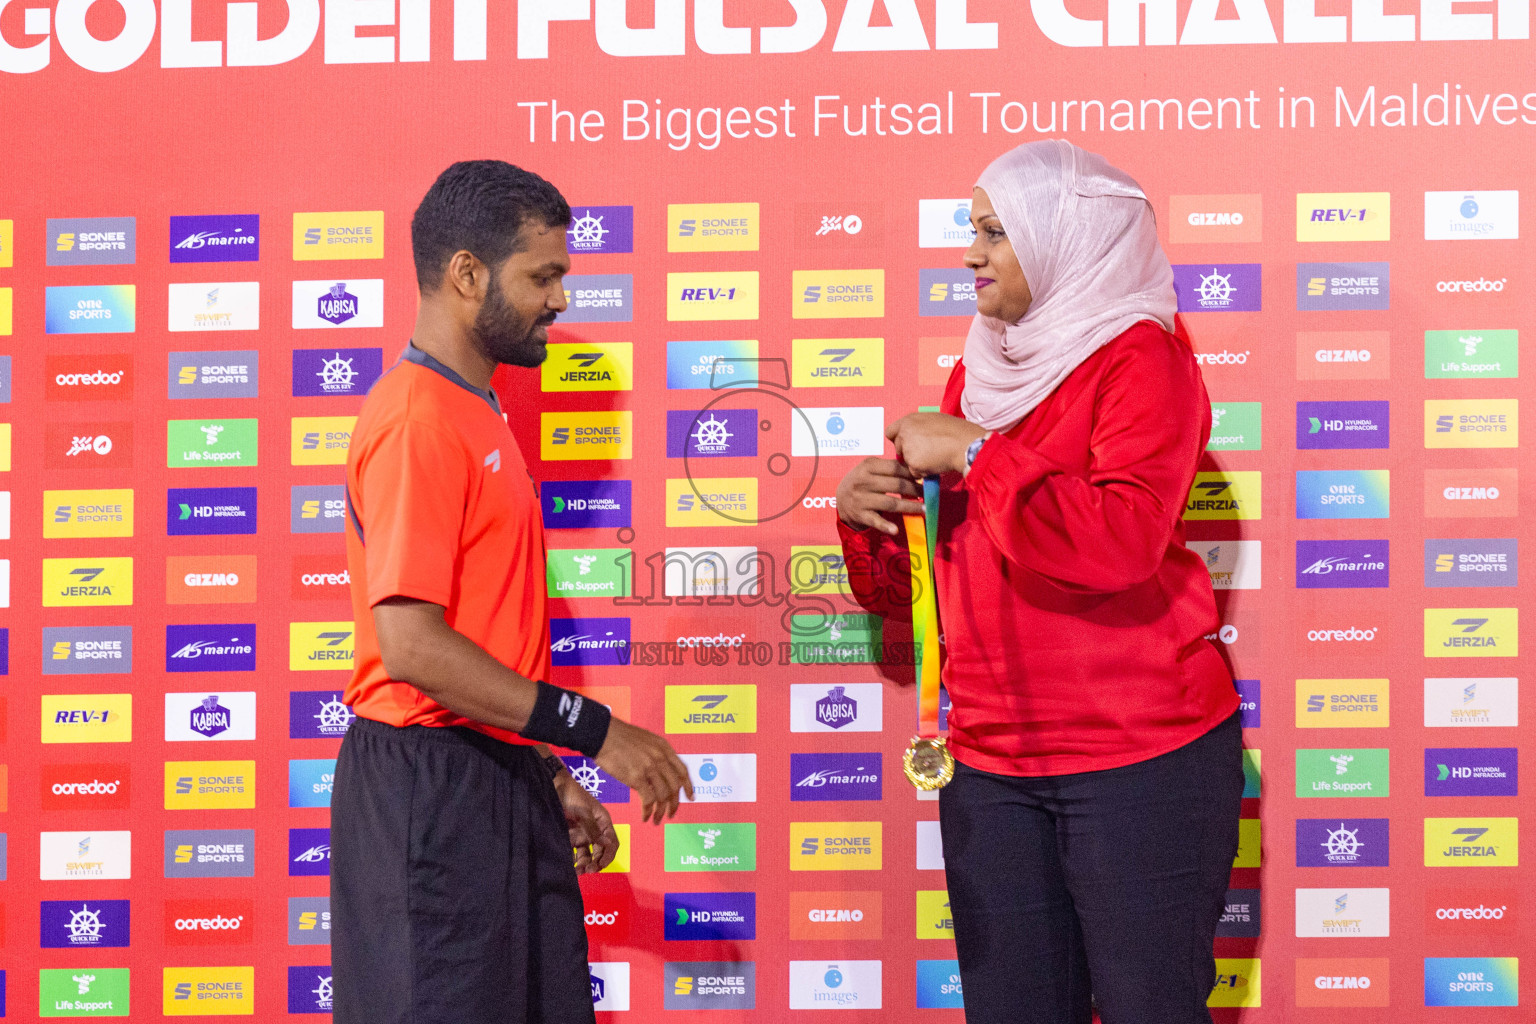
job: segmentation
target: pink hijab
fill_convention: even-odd
[[[1136,182],[1102,158],[1060,139],[1023,144],[992,161],[976,183],[987,193],[1018,258],[1033,298],[1024,318],[1014,325],[978,314],[973,320],[963,354],[966,376],[960,407],[966,419],[990,430],[1006,430],[1020,421],[1090,355],[1140,320],[1153,319],[1173,331],[1176,304],[1171,267],[1158,241],[1153,209]]]

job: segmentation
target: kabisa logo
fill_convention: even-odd
[[[677,963],[664,963],[664,1008],[668,1010],[707,1009],[753,1009],[755,1005],[755,962],[697,962]]]
[[[331,416],[327,417],[294,417],[291,421],[291,464],[296,465],[345,465],[356,420],[354,416]]]
[[[1389,584],[1390,545],[1387,539],[1374,540],[1318,541],[1297,540],[1295,568],[1297,589],[1331,588],[1386,588]]]
[[[164,938],[167,946],[248,945],[252,942],[253,925],[256,917],[255,901],[251,899],[211,898],[166,900]]]
[[[611,1011],[624,1012],[630,1010],[630,964],[626,962],[589,962],[589,978],[594,1011]]]
[[[127,400],[133,398],[133,357],[131,353],[111,353],[91,356],[72,355],[47,356],[45,360],[45,376],[48,401],[114,401]],[[9,386],[9,372],[5,376],[5,384]]]
[[[1385,888],[1298,888],[1296,892],[1296,933],[1298,937],[1388,937],[1390,933],[1390,890]]]
[[[191,468],[221,466],[254,466],[258,464],[257,445],[257,419],[171,420],[167,422],[167,466],[171,468]]]
[[[963,988],[957,960],[917,960],[917,987],[916,1004],[918,1008],[963,1008]]]
[[[1302,380],[1372,379],[1383,380],[1390,378],[1390,333],[1383,331],[1337,331],[1315,332],[1297,332],[1297,379]]]
[[[1519,1005],[1518,993],[1519,959],[1514,957],[1450,958],[1426,957],[1424,961],[1424,1005],[1429,1006],[1502,1006],[1513,1007]]]
[[[136,260],[136,220],[132,217],[104,217],[100,218],[48,218],[47,223],[47,266],[135,264]]]
[[[166,531],[168,536],[211,535],[253,535],[257,528],[257,488],[253,487],[169,489],[167,493]]]
[[[544,529],[624,528],[631,526],[632,486],[630,480],[596,480],[592,481],[543,481],[539,486]]]
[[[1517,239],[1519,235],[1519,192],[1514,190],[1465,192],[1429,191],[1425,192],[1425,240],[1433,240]]]
[[[1425,727],[1514,727],[1518,722],[1518,679],[1506,678],[1427,678],[1424,683]]]
[[[1304,263],[1297,263],[1296,274],[1297,309],[1303,311],[1351,310],[1386,310],[1390,308],[1390,264],[1382,262],[1346,263]]]
[[[342,693],[338,690],[322,690],[318,691],[290,691],[290,738],[299,739],[339,738],[343,737],[356,717],[342,700]]]
[[[344,533],[347,516],[345,485],[330,485],[293,485],[290,489],[290,533]]]
[[[547,358],[540,368],[542,392],[599,391],[625,391],[633,389],[633,344],[626,342],[604,343],[549,343]]]
[[[629,253],[633,251],[633,206],[583,206],[572,208],[572,222],[567,231],[567,248],[573,254]]]
[[[557,666],[592,665],[628,665],[630,658],[630,638],[631,620],[626,617],[608,617],[604,618],[554,618],[550,620],[551,662]]]
[[[758,271],[713,272],[693,271],[689,272],[669,272],[667,276],[667,320],[672,321],[737,320],[757,320],[759,315],[760,280]]]
[[[971,224],[971,199],[920,199],[918,213],[919,248],[966,248],[973,242],[976,233]]]
[[[166,672],[255,671],[256,628],[254,624],[233,624],[167,625],[166,630]]]
[[[1191,264],[1173,266],[1177,307],[1180,312],[1212,312],[1257,311],[1262,310],[1262,266],[1258,264]]]
[[[850,338],[846,339],[793,339],[793,387],[878,387],[884,384],[884,340],[880,338]]]
[[[1175,195],[1170,198],[1169,240],[1175,244],[1210,242],[1259,242],[1262,237],[1262,196],[1255,194],[1233,195]]]
[[[754,339],[729,341],[676,341],[667,343],[667,389],[714,390],[732,386],[750,386],[757,382],[758,344]]]
[[[288,860],[290,876],[307,875],[329,875],[331,859],[330,828],[290,828],[289,833]]]
[[[131,765],[124,763],[76,763],[72,764],[43,765],[40,770],[40,806],[42,810],[121,810],[130,807],[131,787]]]
[[[1518,866],[1518,818],[1424,818],[1424,864],[1431,867],[1483,867]]]
[[[756,867],[756,823],[690,823],[665,825],[664,862],[666,871],[754,871]]]
[[[1424,754],[1425,796],[1518,796],[1518,775],[1517,748],[1505,748],[1426,748]]]
[[[1389,867],[1388,818],[1356,819],[1333,819],[1298,819],[1296,823],[1296,863],[1298,867]]]
[[[880,800],[882,795],[882,755],[878,752],[857,754],[813,753],[792,753],[790,768],[791,801]]]
[[[582,756],[573,755],[561,757],[571,776],[593,799],[605,804],[624,804],[630,801],[630,787],[619,781],[590,759]]]
[[[558,315],[561,321],[568,323],[629,322],[633,319],[633,299],[634,295],[633,274],[598,274],[594,275],[569,275],[564,278],[563,286],[568,309]]]
[[[255,807],[255,761],[166,761],[164,768],[164,806],[168,810],[228,809],[249,809]]]
[[[791,871],[823,871],[880,870],[882,865],[882,823],[878,821],[847,822],[790,822]]]
[[[1501,539],[1429,539],[1424,542],[1424,583],[1426,587],[1517,587],[1519,570],[1518,541],[1514,538]]]
[[[1489,279],[1481,276],[1476,279],[1451,279],[1438,281],[1435,286],[1436,291],[1443,294],[1463,294],[1504,292],[1508,278]]]
[[[354,658],[354,623],[350,621],[327,621],[323,622],[293,622],[289,624],[289,667],[291,671],[352,670]]]
[[[666,452],[669,458],[706,458],[756,455],[759,429],[757,409],[719,408],[706,410],[667,410]]]
[[[882,1005],[882,962],[878,960],[841,960],[835,961],[790,961],[790,1009],[880,1009]]]
[[[1390,724],[1390,685],[1387,679],[1297,679],[1295,687],[1296,727],[1301,728],[1345,728],[1349,727],[1384,728]]]
[[[818,319],[884,317],[884,269],[861,270],[797,270],[792,272],[793,319]]]
[[[1519,446],[1519,399],[1470,399],[1466,400],[1425,400],[1424,405],[1424,444],[1426,448],[1514,448]]]
[[[665,692],[665,720],[667,733],[755,733],[757,729],[757,686],[752,684],[722,684],[718,685],[667,685]]]
[[[1492,657],[1507,658],[1518,657],[1518,608],[1429,608],[1424,610],[1424,657]]]
[[[260,326],[260,282],[244,282],[218,282],[172,283],[168,286],[167,328],[172,332],[217,332],[258,330]]]
[[[289,966],[288,971],[288,990],[287,1009],[290,1014],[331,1014],[333,1010],[333,976],[330,966]]]
[[[130,904],[127,900],[68,901],[45,901],[41,902],[41,948],[90,948],[125,947],[129,945],[130,919]]]
[[[544,412],[540,414],[541,458],[548,461],[593,460],[630,460],[633,456],[633,413],[628,410],[614,411],[560,412]]]
[[[1514,329],[1499,330],[1425,330],[1425,378],[1430,379],[1505,379],[1519,377],[1519,331]]]
[[[196,351],[172,352],[168,354],[169,399],[257,397],[258,392],[259,366],[259,352],[254,350],[239,351]]]
[[[882,693],[879,684],[844,684],[831,686],[812,684],[791,684],[791,732],[856,732],[879,731],[883,728]]]
[[[329,897],[288,897],[288,945],[329,945],[331,938],[331,914]]]
[[[691,479],[668,478],[665,482],[665,526],[750,526],[756,524],[758,504],[758,481],[756,477],[714,478],[696,477]]]
[[[43,881],[91,879],[127,879],[131,877],[131,833],[127,831],[88,831],[46,832],[39,833],[39,878]]]
[[[166,878],[219,877],[254,877],[254,829],[200,830],[167,830],[164,834],[164,873]]]
[[[170,216],[169,261],[173,264],[219,262],[254,262],[260,259],[260,245],[259,215]]]
[[[694,783],[695,801],[700,802],[757,802],[757,755],[753,753],[730,754],[679,754],[680,758],[688,768]]]
[[[117,490],[73,490],[43,491],[44,510],[43,537],[55,538],[132,537],[134,521],[134,492],[130,489]]]
[[[323,349],[295,349],[292,356],[292,393],[294,397],[364,396],[382,373],[382,348],[327,348]]]
[[[967,269],[925,268],[919,270],[918,309],[921,316],[973,316],[976,312],[976,296],[975,273]]]
[[[1314,449],[1380,449],[1390,447],[1390,401],[1305,402],[1296,405],[1296,446],[1299,450]]]
[[[254,967],[233,967],[163,968],[162,1013],[167,1016],[249,1015],[254,1013]]]
[[[668,252],[759,251],[760,217],[758,203],[716,203],[712,204],[669,204],[667,210]]]
[[[132,738],[132,694],[44,694],[41,698],[41,743],[109,743],[130,742]]]
[[[81,334],[134,333],[136,320],[136,289],[134,285],[95,285],[91,286],[50,286],[45,289],[45,334]]]
[[[1333,470],[1311,471],[1298,470],[1296,474],[1297,519],[1384,519],[1390,516],[1389,493],[1390,470]]]
[[[205,691],[187,693],[166,693],[165,698],[165,738],[166,742],[210,740],[255,740],[255,692],[226,692],[209,694]]]
[[[384,215],[382,211],[356,211],[350,212],[298,213],[293,214],[292,257],[295,261],[381,259],[384,255]]]
[[[326,759],[290,759],[289,764],[289,807],[330,807],[336,769],[336,758]]]
[[[701,893],[666,893],[664,897],[664,938],[668,941],[701,940],[752,940],[756,938],[756,892],[705,892]]]
[[[1188,520],[1254,520],[1262,518],[1261,493],[1262,474],[1258,471],[1227,471],[1223,472],[1197,472],[1185,505],[1184,518]]]
[[[354,279],[343,281],[324,279],[293,281],[292,286],[292,329],[363,328],[383,326],[384,284],[383,279]]]
[[[1391,197],[1389,192],[1366,193],[1299,193],[1296,198],[1296,241],[1301,242],[1390,241]]]

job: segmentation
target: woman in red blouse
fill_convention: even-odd
[[[1176,306],[1170,266],[1157,240],[1152,210],[1137,183],[1095,155],[1054,139],[1020,146],[989,165],[974,192],[972,219],[978,233],[964,260],[975,271],[978,312],[938,413],[909,414],[887,428],[899,459],[865,459],[842,480],[838,492],[839,529],[855,596],[870,611],[904,619],[898,516],[922,513],[920,478],[941,474],[936,573],[956,777],[940,794],[941,830],[968,1022],[1087,1024],[1092,993],[1106,1024],[1208,1024],[1206,1001],[1215,979],[1212,946],[1236,849],[1242,787],[1238,698],[1229,670],[1206,637],[1219,627],[1205,564],[1184,543],[1182,510],[1210,431],[1210,404],[1190,346],[1170,333]]]

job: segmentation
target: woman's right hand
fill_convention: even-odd
[[[871,527],[896,537],[901,529],[882,513],[893,513],[897,515],[923,514],[921,485],[905,464],[891,459],[869,457],[862,460],[842,478],[836,493],[838,517],[856,530]]]

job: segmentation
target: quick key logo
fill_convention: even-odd
[[[704,411],[684,410],[667,410],[667,457],[672,458],[709,458],[757,455],[758,411],[754,409],[721,408]]]
[[[168,536],[213,535],[254,535],[257,530],[257,487],[234,487],[230,488],[174,488],[167,491],[166,531]]]
[[[169,247],[169,260],[172,264],[222,262],[254,262],[260,259],[260,215],[170,216]]]
[[[1172,265],[1178,312],[1215,312],[1258,311],[1262,309],[1262,264],[1192,264],[1188,265]]]
[[[327,348],[323,349],[295,349],[292,355],[292,393],[294,397],[364,396],[382,373],[382,348]]]
[[[567,246],[570,253],[592,254],[629,253],[633,251],[633,206],[584,206],[572,207],[573,221],[567,232]]]
[[[290,739],[338,739],[343,737],[356,717],[342,700],[342,692],[338,690],[321,690],[317,691],[290,691]]]
[[[46,900],[41,902],[40,947],[66,949],[125,947],[130,945],[130,900],[86,900],[56,901]]]
[[[1298,819],[1296,823],[1296,863],[1298,867],[1389,867],[1388,818],[1331,818],[1326,819]]]

